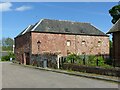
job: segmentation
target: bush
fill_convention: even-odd
[[[76,55],[76,54],[70,54],[69,56],[67,56],[67,58],[66,58],[66,63],[75,63],[79,65],[86,65],[86,66],[99,66],[99,67],[111,68],[112,66],[110,66],[108,63],[105,63],[109,61],[106,61],[106,59],[103,58],[103,56],[96,56],[96,55]],[[110,61],[109,62],[110,62]]]
[[[2,56],[1,61],[9,61],[10,59],[8,55],[6,56]]]
[[[103,57],[101,56],[99,56],[98,58],[99,62],[98,60],[99,65],[98,63],[99,66],[104,66],[105,65],[104,62],[105,62]]]
[[[89,55],[88,58],[88,65],[96,66],[96,56],[94,55]]]
[[[4,56],[2,56],[1,61],[10,61],[10,59],[11,57],[14,61],[15,57],[14,53],[10,52],[8,52],[8,55]]]
[[[105,64],[112,65],[113,62],[111,58],[107,58],[106,60],[105,58]]]
[[[69,54],[71,55],[67,56],[66,61],[69,63],[73,63],[78,61],[79,60],[79,56],[78,56],[75,54]]]

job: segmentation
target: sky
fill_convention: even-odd
[[[41,19],[50,19],[61,20],[65,20],[81,22],[88,22],[90,23],[102,31],[102,32],[107,33],[109,30],[113,25],[111,22],[112,18],[109,14],[109,9],[110,9],[114,6],[118,4],[118,2],[9,2],[7,3],[0,3],[0,12],[2,16],[2,21],[1,19],[2,25],[2,37],[7,37],[14,38],[29,25],[34,24],[40,20]]]

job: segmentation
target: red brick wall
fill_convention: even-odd
[[[45,51],[54,53],[57,52],[61,52],[61,54],[66,56],[67,54],[68,49],[71,52],[81,54],[84,52],[87,54],[99,54],[97,53],[104,54],[109,54],[109,37],[103,36],[92,36],[76,35],[72,35],[58,34],[42,33],[40,33],[32,32],[32,54],[37,54],[39,52],[41,53]],[[37,40],[41,41],[40,47],[40,51],[38,51],[37,41],[39,41]],[[69,46],[67,46],[67,40],[70,40],[71,41],[71,45]],[[85,45],[81,45],[82,41],[85,41]],[[102,41],[100,43],[100,46],[98,46],[98,41]]]
[[[22,62],[26,63],[25,60],[25,52],[31,53],[30,52],[31,48],[30,50],[31,46],[31,44],[30,46],[31,42],[30,33],[27,33],[23,35],[16,38],[15,39],[15,49],[16,59],[22,63],[24,63]]]
[[[113,57],[115,60],[116,65],[119,66],[120,66],[120,32],[115,32],[117,33],[113,33]]]
[[[53,34],[39,33],[32,33],[32,54],[36,54],[40,52],[40,53],[46,51],[55,53],[54,52],[62,51],[60,52],[65,55],[66,53],[65,46],[66,48],[65,39],[65,35],[57,34]],[[40,51],[38,51],[38,47],[37,42],[38,40],[41,41],[40,47]]]
[[[107,54],[108,56],[109,52],[109,37],[99,36],[77,36],[77,52],[81,54],[84,52],[89,55],[90,54],[94,55],[97,54]],[[85,44],[82,44],[82,41],[85,41]]]

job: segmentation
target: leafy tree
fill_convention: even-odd
[[[14,40],[13,39],[8,37],[9,38],[2,38],[2,50],[5,51],[12,51],[13,43],[14,45]]]
[[[6,38],[5,43],[7,46],[12,46],[13,44],[13,39],[11,38]]]
[[[113,7],[109,10],[110,15],[113,17],[112,22],[114,25],[120,17],[120,5],[117,5]]]

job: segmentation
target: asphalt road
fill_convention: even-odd
[[[2,88],[118,88],[118,84],[116,83],[114,83],[106,81],[91,79],[86,78],[82,77],[73,76],[64,74],[56,73],[54,72],[41,70],[30,68],[17,65],[14,65],[10,63],[3,63],[2,66]]]

